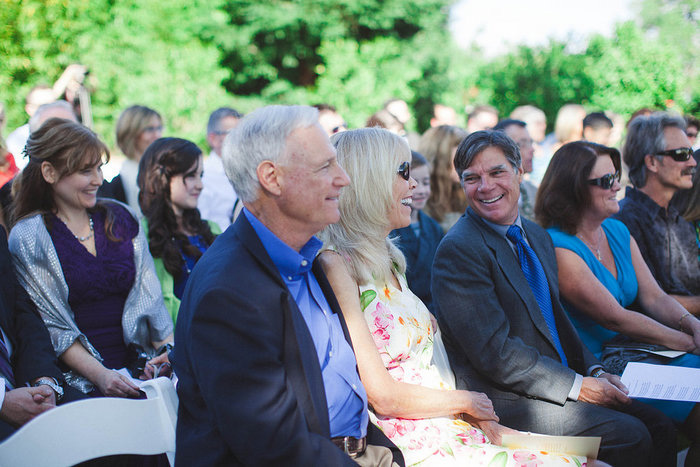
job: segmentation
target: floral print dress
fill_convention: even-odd
[[[359,287],[361,305],[364,316],[385,366],[392,377],[399,382],[414,384],[436,389],[455,390],[455,383],[436,322],[425,306],[409,289],[404,275],[396,275],[402,289],[389,285],[367,284]],[[501,467],[510,466],[522,467],[553,466],[581,467],[586,465],[586,457],[566,456],[538,451],[515,450],[493,445],[479,429],[455,416],[411,420],[378,416],[370,411],[370,420],[384,432],[390,440],[400,448],[408,465],[433,466],[448,466],[452,465]]]

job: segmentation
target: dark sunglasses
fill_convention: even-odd
[[[408,181],[410,178],[410,162],[407,161],[402,163],[399,167],[397,171],[397,174],[401,176],[404,180]]]
[[[598,186],[604,189],[610,189],[614,185],[615,181],[620,181],[620,173],[621,172],[617,171],[614,173],[607,174],[599,178],[593,179],[588,179],[588,184],[595,186]]]
[[[690,148],[676,148],[678,149],[673,149],[659,152],[655,155],[664,156],[668,156],[672,157],[674,161],[681,162],[688,161],[693,154],[693,150]]]

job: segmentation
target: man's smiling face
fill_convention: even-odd
[[[520,194],[520,185],[523,173],[521,169],[515,169],[510,163],[501,149],[491,145],[476,156],[469,167],[462,172],[462,182],[464,191],[469,204],[474,211],[481,217],[496,224],[509,225],[514,222],[518,214],[518,201]]]

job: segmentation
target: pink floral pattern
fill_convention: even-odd
[[[366,321],[386,368],[395,380],[445,390],[455,389],[454,377],[446,362],[444,348],[434,319],[422,302],[409,290],[404,276],[398,276],[401,289],[385,284],[368,284],[360,287],[361,302]],[[380,417],[370,411],[370,418],[403,452],[407,465],[434,466],[488,466],[497,467],[586,466],[586,458],[522,450],[509,449],[491,444],[483,432],[467,422],[455,417],[442,417],[415,420]]]

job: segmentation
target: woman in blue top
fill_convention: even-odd
[[[644,261],[637,245],[624,224],[609,217],[619,211],[616,195],[620,188],[620,154],[618,150],[589,142],[579,141],[564,145],[554,154],[538,192],[535,209],[538,222],[548,229],[556,250],[559,273],[559,288],[566,307],[584,342],[597,356],[601,355],[604,343],[620,334],[639,342],[662,345],[670,349],[688,352],[684,355],[664,362],[673,365],[700,368],[700,322],[676,301],[661,290]],[[679,422],[683,422],[693,443],[688,458],[692,465],[700,465],[700,408],[691,402],[648,401]],[[634,304],[642,313],[627,309]]]

